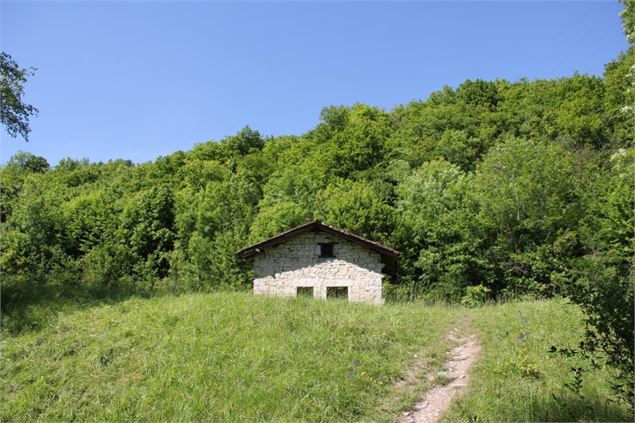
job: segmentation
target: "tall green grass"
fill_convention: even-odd
[[[626,405],[618,402],[611,392],[609,375],[576,357],[567,357],[549,352],[550,346],[565,347],[576,347],[583,338],[582,314],[578,307],[563,300],[550,300],[489,305],[468,311],[472,321],[472,328],[480,337],[482,345],[481,356],[474,367],[468,390],[465,395],[454,402],[453,406],[445,416],[445,422],[466,421],[530,421],[535,422],[558,421],[633,421],[633,416]],[[571,367],[582,367],[586,369],[586,374],[580,387],[576,389]]]
[[[442,359],[447,346],[443,339],[456,315],[455,309],[445,307],[377,306],[297,299],[284,300],[241,294],[209,294],[158,298],[146,300],[132,299],[118,303],[62,313],[41,329],[16,336],[3,335],[0,366],[1,393],[0,416],[1,420],[88,420],[92,421],[171,420],[259,421],[264,420],[349,420],[372,419],[376,409],[416,354]]]
[[[335,301],[257,297],[247,293],[221,293],[126,300],[109,304],[92,304],[74,308],[65,302],[59,309],[46,303],[29,309],[39,324],[18,333],[4,330],[0,346],[0,420],[161,421],[188,420],[243,421],[397,421],[399,412],[410,408],[429,386],[427,374],[433,376],[441,370],[449,345],[445,335],[453,328],[478,335],[482,348],[465,395],[457,399],[445,417],[445,421],[632,421],[627,406],[612,401],[609,376],[592,368],[578,393],[564,385],[572,381],[570,367],[585,365],[578,359],[548,353],[549,346],[575,346],[584,335],[579,308],[560,300],[509,303],[473,308],[415,303],[379,307]],[[414,361],[420,362],[418,384],[395,385]]]

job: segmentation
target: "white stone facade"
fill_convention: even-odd
[[[361,245],[325,232],[306,232],[297,235],[278,245],[268,248],[254,256],[254,294],[296,297],[297,287],[313,287],[313,297],[327,299],[327,287],[348,287],[348,301],[383,304],[382,291],[383,265],[380,254]],[[334,257],[324,258],[320,257],[320,243],[334,243],[333,249]]]

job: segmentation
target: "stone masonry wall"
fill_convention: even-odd
[[[382,304],[382,269],[384,265],[379,254],[360,245],[324,232],[306,232],[298,235],[281,244],[270,248],[254,256],[254,293],[281,296],[296,296],[297,287],[313,287],[314,298],[326,298],[328,286],[348,287],[348,300],[355,301]],[[320,258],[320,243],[334,242],[334,258]]]

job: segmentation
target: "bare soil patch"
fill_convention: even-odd
[[[424,398],[415,405],[412,410],[403,413],[400,420],[403,423],[427,423],[438,422],[451,404],[454,398],[458,397],[468,386],[470,370],[481,349],[478,339],[473,335],[457,338],[455,328],[448,335],[449,339],[457,344],[450,352],[450,359],[445,365],[445,371],[440,373],[433,379],[437,381],[434,387],[425,393]]]

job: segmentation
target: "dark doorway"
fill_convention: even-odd
[[[313,294],[314,290],[313,287],[297,287],[296,294],[297,297],[302,297],[313,298]]]
[[[348,287],[327,287],[327,299],[348,299]]]

